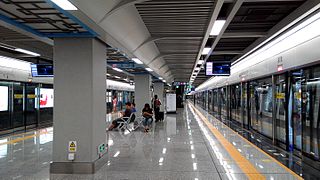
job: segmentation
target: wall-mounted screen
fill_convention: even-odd
[[[53,89],[45,88],[40,88],[40,94],[38,95],[39,99],[39,107],[42,108],[48,108],[53,107],[54,103],[54,93]]]
[[[6,86],[0,86],[0,111],[8,111],[8,100],[9,96],[8,92],[9,94],[8,87]]]
[[[206,75],[209,76],[228,76],[230,75],[230,71],[231,63],[229,62],[206,62],[206,66],[205,71],[206,69]]]
[[[31,72],[33,77],[53,77],[53,65],[49,64],[31,64]]]

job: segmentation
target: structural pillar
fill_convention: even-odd
[[[141,112],[144,106],[144,104],[149,103],[151,107],[152,92],[151,90],[152,80],[151,76],[148,74],[141,74],[139,75],[135,75],[134,79],[135,83],[135,99],[136,109],[138,113]]]
[[[107,141],[105,120],[106,116],[106,46],[101,42],[93,38],[56,38],[54,41],[54,94],[54,116],[53,124],[54,128],[53,145],[53,153],[52,162],[50,168],[50,173],[66,173],[71,174],[75,173],[88,174],[93,173],[99,169],[106,162],[105,149],[101,146],[105,145]]]
[[[162,104],[160,108],[160,111],[164,111],[164,102],[165,104],[164,99],[164,83],[162,82],[155,82],[154,85],[154,95],[158,95],[159,100],[163,103]]]

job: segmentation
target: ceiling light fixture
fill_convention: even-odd
[[[161,80],[165,83],[167,81],[165,80]]]
[[[160,77],[158,79],[162,80],[164,78]]]
[[[137,58],[132,58],[133,61],[137,64],[143,64],[143,62]]]
[[[124,71],[118,68],[111,68],[114,70],[119,72],[123,72]]]
[[[19,48],[17,48],[13,50],[15,50],[15,51],[26,54],[34,56],[40,56],[40,54],[34,52]]]
[[[114,76],[115,78],[120,79],[122,77],[116,76]]]
[[[64,10],[78,10],[72,3],[67,0],[51,0],[51,1],[60,7]]]
[[[152,72],[153,70],[149,68],[145,68],[147,71]]]
[[[199,60],[197,64],[200,65],[202,65],[204,62],[204,60]]]
[[[207,55],[209,52],[211,48],[204,48],[202,52],[202,55]]]
[[[214,36],[218,36],[220,33],[226,21],[227,20],[216,20],[212,28],[210,35]]]

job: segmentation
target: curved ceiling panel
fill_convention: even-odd
[[[124,47],[128,51],[138,58],[152,69],[159,75],[168,81],[172,81],[174,79],[169,77],[171,74],[163,59],[160,55],[160,53],[155,43],[151,42],[147,43],[142,46],[140,46],[150,38],[150,34],[144,23],[141,18],[136,8],[132,3],[132,5],[124,6],[111,13],[110,12],[117,8],[119,4],[124,1],[107,1],[109,2],[101,1],[86,1],[74,0],[75,5],[88,16],[93,20]]]

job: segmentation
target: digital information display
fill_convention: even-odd
[[[49,64],[31,64],[31,72],[33,77],[53,77],[53,65]]]
[[[0,86],[0,111],[8,111],[8,100],[9,96],[8,87],[6,86]]]
[[[228,76],[230,75],[230,71],[231,63],[229,62],[224,63],[218,62],[206,62],[206,75],[209,76]]]
[[[42,108],[49,108],[53,107],[54,103],[54,91],[53,89],[45,88],[40,88],[40,92],[39,96],[37,93],[37,89],[36,91],[37,97],[41,98],[39,99],[40,103],[39,101],[39,107]]]

